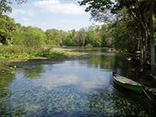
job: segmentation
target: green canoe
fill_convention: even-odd
[[[133,91],[137,93],[142,93],[143,92],[142,87],[142,85],[134,81],[123,76],[119,75],[118,74],[113,72],[113,81],[115,84],[120,86],[121,87],[125,88],[125,89]]]

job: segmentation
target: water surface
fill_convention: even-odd
[[[8,74],[0,73],[0,115],[6,117],[4,116],[23,117],[125,117],[129,116],[146,117],[155,117],[154,109],[153,109],[155,105],[150,102],[144,95],[139,95],[127,92],[124,92],[115,88],[112,82],[111,72],[115,70],[125,75],[128,68],[128,64],[124,58],[113,53],[107,53],[102,50],[97,50],[95,51],[91,51],[91,58],[81,59],[69,60],[57,62],[49,61],[38,61],[18,63],[17,66],[19,67],[14,74]]]

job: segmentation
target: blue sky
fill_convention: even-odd
[[[85,8],[77,3],[78,0],[28,0],[28,3],[20,5],[14,4],[12,6],[12,13],[8,15],[13,18],[15,18],[14,19],[16,23],[20,23],[25,26],[32,26],[41,28],[42,30],[53,29],[63,30],[68,31],[74,29],[79,30],[77,29],[88,27],[94,24],[96,22],[90,20],[91,16],[90,14],[85,12],[84,10]]]

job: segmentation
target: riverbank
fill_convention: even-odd
[[[51,49],[37,53],[31,54],[33,53],[27,54],[29,53],[22,53],[24,54],[20,53],[21,54],[17,53],[17,54],[14,53],[0,54],[0,72],[7,72],[12,73],[17,66],[12,63],[21,62],[31,61],[46,60],[57,61],[69,59],[82,58],[90,55],[88,53],[75,51],[71,49],[57,48],[53,48]]]
[[[155,66],[151,67],[147,69],[143,70],[145,71],[140,73],[139,70],[132,69],[130,70],[129,71],[128,75],[130,79],[134,80],[138,82],[143,85],[144,93],[151,101],[152,99],[152,102],[156,103],[155,101],[156,99],[156,84],[155,86],[156,82],[156,69]]]

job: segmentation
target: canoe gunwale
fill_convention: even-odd
[[[113,78],[115,81],[125,85],[136,86],[137,87],[138,85],[138,87],[142,86],[142,85],[138,83],[136,84],[129,83],[127,82],[121,82],[117,80],[117,77],[113,76]],[[134,82],[135,82],[135,81],[134,80]]]
[[[123,77],[119,75],[120,76],[114,76],[113,74],[113,82],[117,85],[125,89],[130,90],[137,93],[141,93],[144,91],[142,90],[143,86],[142,85],[132,80],[125,77]],[[124,80],[124,78],[129,80],[127,81],[131,81],[132,83],[124,82],[123,81],[121,82],[120,80],[116,80],[120,77],[122,77]],[[133,82],[134,82],[135,83],[133,83]]]

